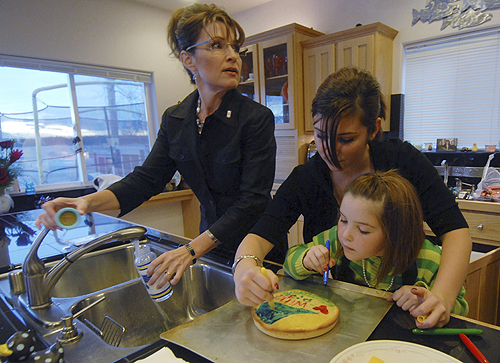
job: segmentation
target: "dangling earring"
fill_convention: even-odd
[[[196,72],[193,72],[193,73],[192,77],[194,82],[196,82],[197,78]]]

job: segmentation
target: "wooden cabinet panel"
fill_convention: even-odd
[[[498,246],[500,246],[500,215],[490,214],[481,212],[463,211],[462,212],[469,225],[469,230],[471,237],[474,242]]]
[[[355,66],[370,71],[373,75],[374,71],[374,47],[375,49],[374,35],[369,35],[361,37],[338,42],[336,46],[337,50],[337,69],[348,66]]]
[[[378,22],[342,31],[321,36],[301,42],[303,48],[305,53],[314,54],[314,49],[319,49],[327,45],[335,47],[335,71],[345,66],[356,66],[369,71],[375,76],[380,84],[381,88],[387,107],[387,111],[386,118],[383,122],[382,127],[384,131],[390,131],[390,105],[392,89],[392,74],[393,40],[399,32],[381,23]],[[311,98],[306,89],[315,87],[315,78],[304,78],[305,89],[304,90],[304,99],[306,113],[308,109],[307,103]],[[305,130],[309,132],[312,129],[311,120],[305,113]],[[309,71],[305,68],[305,77]]]
[[[467,291],[465,297],[470,309],[467,316],[474,319],[496,325],[500,322],[498,319],[499,311],[500,275],[500,247],[473,260],[469,265],[466,283],[466,287]]]
[[[305,130],[307,132],[313,132],[313,121],[311,111],[311,105],[317,90],[320,85],[326,78],[330,74],[335,71],[335,45],[326,45],[319,47],[305,49],[303,58],[304,70],[304,108]]]

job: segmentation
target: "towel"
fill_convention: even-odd
[[[166,347],[164,347],[155,353],[151,355],[144,359],[139,360],[136,362],[145,363],[171,363],[187,362],[184,360],[176,357],[170,349]]]

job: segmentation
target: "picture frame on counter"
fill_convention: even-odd
[[[458,138],[443,138],[441,139],[437,139],[436,148],[437,151],[457,151]]]

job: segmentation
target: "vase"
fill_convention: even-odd
[[[12,200],[11,196],[3,191],[0,195],[0,214],[4,214],[9,212],[10,210],[14,205],[13,198]]]

